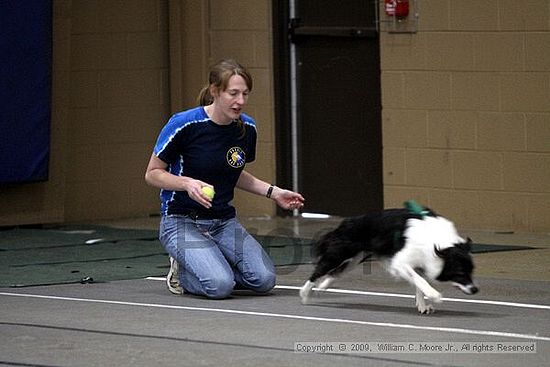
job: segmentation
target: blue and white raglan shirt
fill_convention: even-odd
[[[185,176],[203,181],[213,186],[216,193],[212,203],[212,208],[207,209],[189,197],[186,191],[177,191],[161,190],[161,215],[181,214],[185,215],[193,212],[208,218],[229,218],[235,216],[235,209],[232,205],[236,183],[246,163],[254,162],[255,158],[257,132],[255,122],[251,117],[245,114],[240,115],[247,133],[243,136],[237,120],[228,125],[219,125],[210,120],[202,106],[174,114],[169,120],[160,133],[154,148],[154,155],[169,165],[167,170],[174,175]]]

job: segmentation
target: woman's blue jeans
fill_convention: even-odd
[[[261,246],[242,226],[236,218],[224,219],[193,219],[187,216],[179,215],[168,215],[161,218],[159,235],[160,241],[169,255],[179,263],[179,276],[180,284],[186,292],[197,295],[202,295],[209,298],[220,299],[228,297],[236,286],[262,293],[270,291],[275,285],[275,268],[271,259]]]

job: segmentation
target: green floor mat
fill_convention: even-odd
[[[164,276],[168,270],[168,257],[158,240],[158,230],[144,230],[120,229],[102,226],[66,226],[47,229],[19,228],[0,231],[0,287],[17,287],[86,282],[104,282],[116,280],[135,279],[151,276]],[[311,250],[312,240],[299,238],[254,235],[273,260],[276,266],[305,264],[311,262]],[[474,244],[472,252],[486,252],[531,249],[526,246],[505,246],[482,244]]]
[[[157,240],[159,231],[153,230],[121,229],[104,226],[97,226],[87,225],[85,226],[66,226],[46,229],[36,228],[17,228],[0,231],[0,251],[9,250],[25,250],[29,248],[79,246],[87,243],[92,244],[100,242],[116,242],[122,240]]]

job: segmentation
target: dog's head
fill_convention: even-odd
[[[456,244],[452,246],[442,249],[435,248],[436,255],[443,260],[443,268],[436,280],[443,282],[448,281],[452,282],[454,285],[467,294],[474,294],[478,292],[479,288],[473,284],[472,277],[474,266],[473,261],[470,253],[472,241],[469,237],[466,242]]]

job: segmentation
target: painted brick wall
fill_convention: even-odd
[[[258,135],[257,158],[255,162],[247,166],[247,170],[256,176],[268,182],[275,182],[276,163],[275,148],[273,97],[271,10],[270,1],[264,0],[209,0],[209,6],[210,44],[209,57],[213,61],[229,57],[235,58],[249,69],[254,79],[254,85],[246,112],[254,117],[257,123]],[[272,201],[238,190],[234,201],[240,216],[249,216],[275,215],[275,207]]]
[[[546,0],[521,1],[507,0],[421,0],[418,32],[414,34],[381,33],[381,58],[383,105],[384,181],[386,206],[400,205],[404,199],[414,198],[453,218],[461,227],[475,229],[550,232],[550,107],[550,3]]]

